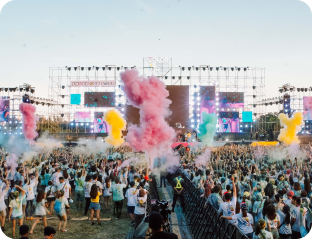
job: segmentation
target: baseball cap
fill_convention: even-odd
[[[247,210],[248,208],[246,204],[244,203],[242,203],[241,206],[241,210]]]

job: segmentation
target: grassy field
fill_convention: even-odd
[[[106,218],[111,218],[111,220],[106,222],[102,221],[102,225],[100,226],[97,224],[96,219],[94,220],[96,224],[92,226],[90,221],[73,221],[69,220],[66,227],[68,231],[65,233],[58,231],[59,220],[47,220],[48,226],[54,227],[57,231],[57,232],[54,238],[61,239],[88,238],[95,239],[100,238],[119,239],[123,239],[127,237],[127,234],[130,228],[131,220],[127,213],[126,205],[126,201],[124,201],[122,213],[121,217],[118,221],[113,214],[113,203],[110,209],[105,211],[103,206],[101,206],[101,213],[100,215],[101,219]],[[36,225],[34,230],[34,234],[29,236],[30,239],[34,239],[43,238],[43,231],[44,227],[42,221]],[[70,212],[70,218],[79,218],[83,216],[83,212],[77,212],[74,204],[70,204],[71,207]],[[12,238],[12,222],[10,223],[6,221],[4,234],[11,238]],[[17,225],[15,231],[15,238],[19,238],[19,225]],[[28,220],[24,220],[24,224],[27,224],[30,228],[34,221]],[[48,214],[47,218],[52,217],[56,217],[55,214],[50,216]]]

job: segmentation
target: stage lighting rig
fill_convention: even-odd
[[[30,101],[29,96],[28,94],[24,94],[22,97],[23,104],[24,103],[28,103],[29,105]]]

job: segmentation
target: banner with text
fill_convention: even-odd
[[[115,87],[116,83],[115,81],[109,81],[105,80],[107,81],[71,81],[71,87]]]

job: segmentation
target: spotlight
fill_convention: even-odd
[[[65,89],[65,86],[62,86],[62,89]]]
[[[181,79],[183,77],[180,76],[177,78]]]
[[[75,72],[76,71],[78,67],[74,67]]]
[[[64,104],[62,104],[61,107],[64,108]]]
[[[210,71],[214,70],[213,69],[213,67],[210,67]]]
[[[71,69],[71,67],[68,67],[68,71],[72,70]]]
[[[304,91],[307,92],[308,90],[308,88],[305,88]]]
[[[182,67],[183,72],[185,69],[185,67]]]
[[[231,70],[234,71],[234,68],[232,66]]]
[[[237,68],[238,71],[240,71],[240,68]]]
[[[256,89],[256,86],[253,86],[253,89]]]
[[[244,71],[248,70],[246,69],[248,68],[244,68]]]
[[[297,90],[299,93],[301,89],[299,88],[297,88]]]
[[[82,72],[84,69],[84,67],[81,67]]]
[[[205,67],[201,68],[205,71]]]
[[[175,79],[175,76],[172,76],[172,79]]]
[[[189,72],[191,69],[191,67],[188,67]]]
[[[253,95],[253,98],[256,98],[256,95]]]
[[[102,67],[102,70],[105,71],[105,67]]]
[[[120,69],[120,67],[117,67],[118,72]]]
[[[188,81],[190,78],[190,76],[187,76]]]
[[[254,104],[253,106],[255,109],[256,105],[256,104]]]
[[[194,85],[194,89],[195,88],[198,86]]]
[[[91,67],[88,67],[89,72],[91,69]]]
[[[301,91],[304,92],[304,88],[301,88]]]
[[[225,67],[224,70],[225,71],[228,69]]]
[[[111,67],[108,67],[109,71],[111,70]]]
[[[279,92],[282,93],[283,91],[283,89],[279,89]]]
[[[217,72],[219,69],[219,67],[216,67]]]
[[[168,76],[165,76],[165,79],[168,79]]]
[[[64,114],[62,112],[61,117],[64,117]]]
[[[198,71],[198,67],[194,68],[197,70],[195,71]]]
[[[99,69],[99,67],[94,68],[96,69],[97,72]]]
[[[8,92],[8,88],[4,88],[4,91],[7,92]]]

